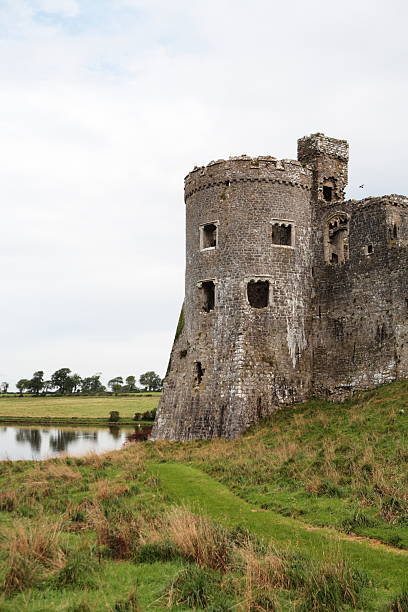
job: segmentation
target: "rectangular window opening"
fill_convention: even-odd
[[[292,224],[284,222],[272,222],[272,244],[276,245],[285,246],[292,246]]]
[[[201,384],[204,374],[205,371],[203,367],[201,362],[197,361],[198,362],[194,362],[194,377],[195,385],[198,386]]]
[[[215,302],[215,285],[214,281],[203,281],[200,288],[202,295],[202,310],[207,313],[214,310]]]
[[[323,197],[325,201],[330,202],[332,201],[333,193],[333,188],[332,186],[324,185],[323,188]]]
[[[216,223],[209,223],[201,226],[201,249],[217,248],[218,230]]]
[[[247,285],[247,293],[248,301],[251,307],[256,308],[264,308],[268,306],[269,302],[269,281],[261,280],[250,280]]]

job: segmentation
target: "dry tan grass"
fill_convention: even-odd
[[[51,480],[61,482],[73,482],[81,479],[82,475],[78,469],[74,469],[62,461],[55,460],[53,461],[47,461],[40,464],[34,469],[30,471],[28,476],[24,483],[30,484],[28,483],[35,481],[40,481]]]
[[[0,510],[3,511],[11,512],[17,509],[18,505],[21,503],[16,490],[5,490],[0,492]]]
[[[113,482],[107,479],[102,479],[95,482],[93,487],[95,491],[95,498],[100,501],[114,498],[122,496],[128,494],[131,488],[127,485],[122,484]]]
[[[199,566],[225,571],[229,563],[231,550],[231,543],[226,532],[221,528],[215,525],[205,517],[191,513],[188,509],[176,507],[171,510],[160,519],[153,531],[153,538],[161,533],[161,539],[165,538],[174,544],[178,551],[185,557],[196,562]]]
[[[59,522],[53,524],[48,521],[28,526],[18,523],[14,529],[5,532],[1,535],[6,539],[6,549],[7,553],[4,586],[5,592],[10,593],[23,590],[38,583],[61,569],[65,564],[65,556],[60,545],[61,523]]]
[[[108,549],[111,557],[115,559],[129,559],[133,557],[140,538],[140,525],[133,519],[118,515],[113,520],[106,517],[99,503],[96,501],[87,507],[87,519],[95,531],[97,536],[97,546]]]

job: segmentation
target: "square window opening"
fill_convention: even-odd
[[[277,222],[272,224],[272,244],[276,245],[285,246],[292,246],[292,224],[288,223]]]
[[[247,293],[248,301],[251,307],[256,308],[264,308],[268,306],[269,302],[269,281],[257,280],[259,281],[252,280],[247,283]]]

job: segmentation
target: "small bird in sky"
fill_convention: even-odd
[[[366,185],[363,184],[359,185],[359,188],[364,188],[364,186]]]

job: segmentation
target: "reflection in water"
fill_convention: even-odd
[[[32,451],[38,452],[41,447],[41,434],[39,430],[35,429],[18,429],[15,438],[18,443],[24,444],[28,442],[30,446]]]
[[[126,436],[127,440],[127,442],[139,442],[148,440],[152,430],[152,427],[137,427],[139,428],[135,428],[133,433],[129,434]]]
[[[50,447],[53,451],[60,452],[66,451],[70,443],[75,440],[81,436],[81,432],[69,431],[58,430],[55,434],[50,435],[49,443]]]
[[[108,428],[100,427],[81,427],[80,429],[71,427],[26,427],[10,426],[0,427],[0,460],[38,460],[56,456],[63,453],[78,456],[93,452],[99,453],[121,448],[126,441],[141,441],[147,439],[152,427],[146,428],[113,425]]]
[[[120,430],[119,426],[109,426],[109,431],[113,438],[115,439],[119,439],[120,435]]]

